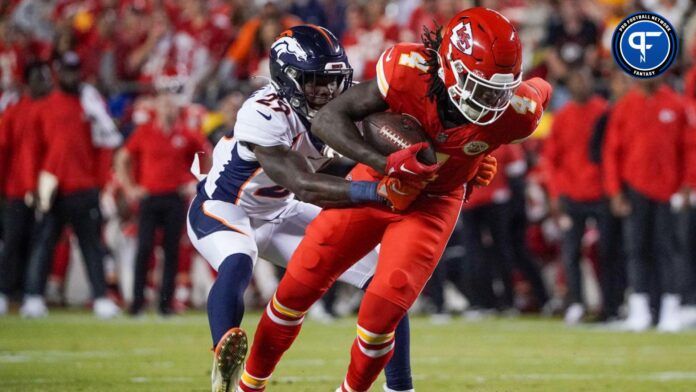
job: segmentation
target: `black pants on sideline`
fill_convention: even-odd
[[[465,294],[472,306],[485,309],[513,306],[514,291],[512,285],[512,272],[510,267],[513,262],[514,255],[512,251],[510,233],[508,224],[509,220],[506,214],[505,205],[490,204],[462,211],[461,215],[462,225],[461,238],[466,253],[463,261],[465,272]],[[493,288],[493,280],[496,275],[500,276],[504,289],[502,303],[499,302]],[[483,240],[486,230],[490,235],[493,245],[488,248]]]
[[[466,251],[463,243],[462,232],[463,226],[461,216],[455,227],[445,250],[439,263],[424,290],[424,294],[428,296],[434,305],[436,313],[444,313],[445,298],[444,297],[444,285],[446,281],[452,282],[459,292],[466,296],[473,306],[481,307],[477,302],[482,302],[478,299],[470,298],[472,294],[466,285],[465,278],[466,278],[465,263]]]
[[[93,298],[98,298],[106,295],[106,287],[103,261],[106,251],[101,239],[102,221],[99,204],[99,192],[95,189],[57,196],[53,206],[38,222],[37,235],[29,261],[27,277],[26,293],[32,295],[44,295],[46,283],[52,264],[55,247],[65,225],[70,224],[78,240],[80,249],[85,262]]]
[[[138,231],[138,249],[136,258],[135,275],[132,310],[136,312],[140,310],[144,303],[144,291],[146,282],[148,262],[154,247],[155,232],[158,227],[162,228],[164,236],[163,240],[164,260],[163,276],[160,289],[159,310],[163,312],[169,311],[175,288],[175,280],[179,262],[179,246],[183,228],[185,223],[186,204],[177,193],[169,194],[148,196],[141,201]]]
[[[563,234],[562,251],[562,258],[566,273],[568,291],[566,299],[568,303],[583,303],[582,292],[582,275],[580,267],[581,257],[582,239],[586,230],[587,221],[591,218],[595,219],[599,233],[599,274],[598,278],[602,294],[602,313],[608,316],[617,316],[619,307],[623,303],[624,279],[624,264],[621,252],[621,221],[610,213],[608,200],[601,200],[589,202],[575,201],[565,197],[560,200],[564,210],[572,222],[572,226]]]
[[[35,218],[33,209],[25,204],[23,199],[10,198],[5,201],[2,213],[2,230],[4,234],[4,245],[0,253],[0,293],[8,296],[13,295],[21,296],[24,292],[27,263],[31,249]]]
[[[688,212],[688,227],[686,235],[685,248],[685,252],[682,269],[683,275],[680,284],[684,303],[692,305],[696,305],[696,206],[691,206]]]
[[[669,203],[652,200],[633,189],[627,188],[626,195],[631,205],[631,213],[625,220],[625,230],[624,234],[628,261],[627,269],[629,286],[637,293],[677,293],[675,274],[677,270],[671,248],[673,231],[673,221]],[[658,290],[650,290],[657,285]]]
[[[541,273],[541,269],[538,263],[531,255],[527,242],[527,229],[528,225],[524,198],[516,197],[516,193],[513,190],[513,198],[510,202],[507,208],[511,208],[510,217],[509,229],[511,233],[511,246],[513,254],[513,265],[509,269],[516,268],[521,272],[530,285],[539,307],[543,307],[549,300],[549,295]]]

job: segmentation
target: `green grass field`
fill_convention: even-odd
[[[412,321],[412,361],[417,391],[696,391],[696,335],[693,331],[676,335],[664,335],[653,332],[638,334],[604,331],[591,327],[568,329],[559,320],[537,319],[497,319],[468,323],[457,319],[446,325],[432,325],[427,319],[417,318]],[[0,391],[207,391],[211,358],[206,318],[203,313],[194,313],[181,317],[165,320],[150,316],[135,320],[124,317],[114,321],[97,321],[89,313],[54,311],[50,318],[41,320],[23,320],[16,316],[0,318]],[[348,351],[354,335],[354,319],[345,319],[326,326],[308,320],[299,339],[280,364],[268,391],[333,391],[343,378],[348,359]],[[258,315],[250,315],[243,324],[251,330],[256,326]],[[372,390],[380,390],[381,379]]]

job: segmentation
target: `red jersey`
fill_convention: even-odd
[[[38,126],[41,132],[41,150],[43,158],[42,169],[55,175],[59,183],[58,190],[60,194],[64,194],[99,188],[97,150],[92,144],[91,127],[90,123],[84,112],[78,95],[68,94],[59,90],[54,90],[44,101],[44,107],[39,116]]]
[[[608,194],[613,196],[620,192],[624,183],[650,198],[661,201],[668,201],[682,184],[686,165],[684,153],[687,123],[683,98],[666,86],[662,86],[650,96],[637,89],[631,90],[618,101],[612,110],[608,121],[603,152],[604,185]]]
[[[427,97],[430,76],[425,61],[427,54],[423,44],[400,43],[386,50],[381,56],[377,65],[377,80],[380,91],[392,112],[406,113],[416,118],[433,141],[440,167],[435,180],[427,186],[426,193],[445,193],[461,187],[474,176],[483,157],[502,145],[521,141],[529,136],[537,127],[549,98],[551,91],[550,85],[542,79],[536,78],[522,83],[515,93],[507,110],[497,121],[488,125],[467,124],[446,130],[440,121],[436,103]]]
[[[547,170],[548,180],[548,189],[551,197],[565,196],[576,201],[595,201],[603,197],[604,191],[601,180],[601,174],[600,165],[590,161],[590,141],[594,131],[594,127],[599,117],[606,111],[607,103],[603,98],[596,96],[584,103],[570,102],[556,113],[550,134],[544,145],[544,166]]]
[[[35,100],[26,96],[21,98],[19,102],[4,113],[0,127],[0,186],[0,192],[11,198],[23,198],[26,194],[35,190],[40,160],[38,152],[38,141],[39,137],[36,126],[38,118],[42,105],[42,100]]]
[[[132,156],[136,169],[135,177],[138,183],[150,193],[155,195],[176,192],[181,185],[192,179],[189,169],[195,153],[207,150],[202,136],[176,126],[169,132],[165,132],[154,122],[149,122],[137,128],[127,141],[125,147]]]

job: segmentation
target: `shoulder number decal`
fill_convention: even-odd
[[[516,95],[511,98],[510,104],[516,112],[523,115],[528,112],[532,113],[532,114],[536,112],[537,103],[533,100],[529,98]]]
[[[408,54],[403,53],[400,55],[398,65],[404,65],[411,68],[416,68],[424,72],[428,72],[428,67],[425,59],[421,53],[412,51]]]
[[[286,115],[290,115],[290,109],[285,102],[279,99],[277,94],[273,93],[268,95],[263,98],[255,101],[266,106],[270,107],[273,111],[280,112],[284,113]]]

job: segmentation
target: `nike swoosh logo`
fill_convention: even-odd
[[[264,118],[269,121],[271,120],[271,115],[267,115],[263,113],[258,110],[256,110],[257,112],[258,113]]]
[[[400,170],[403,172],[415,175],[418,174],[412,171],[411,171],[405,167],[405,164],[403,164],[400,166]]]
[[[387,62],[391,60],[392,57],[391,57],[393,50],[393,48],[391,48],[388,53],[386,57],[386,60]]]
[[[391,186],[390,187],[393,192],[402,195],[407,195],[408,193],[400,191],[395,185],[396,184],[391,184]]]

